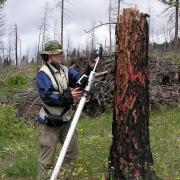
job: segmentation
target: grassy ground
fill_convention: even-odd
[[[172,52],[162,52],[152,51],[154,52],[149,52],[149,56],[152,57],[158,57],[156,58],[171,60],[175,62],[180,63],[180,53],[177,53],[177,55],[175,59],[174,57],[174,53]]]
[[[0,106],[0,179],[11,180],[15,179],[22,180],[34,180],[36,176],[38,152],[39,152],[38,128],[32,124],[28,124],[22,119],[16,118],[16,108],[12,105],[7,106]],[[107,174],[107,160],[112,137],[111,133],[112,115],[112,110],[108,109],[103,115],[95,119],[83,115],[78,125],[79,145],[80,150],[78,159],[75,164],[71,176],[72,180],[102,180]],[[153,154],[156,173],[163,179],[172,180],[180,180],[180,110],[167,107],[160,108],[162,109],[151,112],[150,121],[151,145]],[[8,95],[10,97],[18,92],[23,91],[32,84],[32,80],[37,69],[37,65],[28,65],[17,71],[17,69],[11,67],[9,68],[0,70],[0,98]]]
[[[1,106],[0,109],[0,179],[22,179],[26,180],[35,179],[36,175],[38,151],[39,151],[38,136],[38,128],[32,125],[24,123],[23,120],[19,121],[15,116],[15,109],[11,106]],[[89,117],[83,116],[78,124],[79,146],[80,151],[78,159],[71,174],[71,178],[76,180],[83,179],[92,179],[97,180],[104,179],[105,175],[107,175],[107,159],[111,142],[111,128],[112,114],[111,110],[107,110],[105,114],[95,119]],[[179,109],[175,109],[164,107],[159,110],[151,112],[150,124],[151,140],[151,145],[153,154],[156,173],[163,179],[174,180],[180,179],[180,136],[180,113]],[[7,121],[6,124],[2,122]]]
[[[179,180],[180,178],[180,109],[174,109],[166,107],[162,108],[162,109],[152,112],[150,121],[151,123],[150,129],[151,135],[151,145],[153,153],[155,168],[158,175],[164,179],[173,180]]]

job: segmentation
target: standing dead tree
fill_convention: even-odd
[[[43,23],[39,28],[38,41],[37,54],[37,62],[40,62],[40,46],[41,40],[41,36],[43,25]]]
[[[5,26],[4,28],[5,22],[5,15],[3,9],[4,11],[4,1],[0,1],[0,66],[4,65],[3,64],[5,53],[5,48],[4,37],[3,39],[5,32]]]
[[[61,5],[61,44],[63,48],[63,44],[64,30],[64,0],[62,0]]]
[[[110,43],[109,52],[111,55],[112,49],[112,36],[111,38],[112,34],[111,23],[111,18],[112,20],[111,16],[112,6],[111,8],[112,4],[111,0],[110,0],[109,7],[109,41]]]
[[[173,27],[170,27],[170,29],[174,29],[174,38],[173,42],[174,40],[173,45],[174,57],[175,59],[177,55],[178,45],[178,32],[179,26],[178,28],[179,16],[179,0],[159,0],[162,2],[167,5],[168,5],[168,6],[167,10],[166,8],[164,12],[168,12],[166,13],[169,14],[169,23],[173,23]]]
[[[16,64],[15,62],[16,66],[18,66],[18,37],[17,24],[15,24],[15,60]]]
[[[125,179],[151,179],[155,174],[152,168],[153,162],[152,154],[150,148],[149,131],[148,127],[149,123],[149,105],[148,82],[148,44],[149,40],[148,35],[148,24],[146,18],[147,15],[141,13],[134,9],[126,9],[120,17],[117,26],[116,34],[117,38],[117,51],[115,65],[115,83],[114,106],[113,122],[112,126],[113,140],[110,150],[109,159],[109,166],[110,174],[116,179],[122,180]]]
[[[59,7],[61,11],[61,32],[60,30],[61,36],[60,35],[61,38],[61,44],[63,48],[63,46],[64,40],[63,42],[64,36],[64,7],[65,3],[64,0],[59,0],[61,1],[58,1],[57,7]]]
[[[43,20],[42,24],[40,28],[40,35],[41,33],[41,28],[42,30],[42,49],[44,49],[44,45],[49,39],[49,34],[48,27],[50,26],[48,22],[49,15],[50,11],[49,3],[47,2],[45,6],[45,8]]]

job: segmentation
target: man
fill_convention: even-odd
[[[80,77],[80,74],[72,68],[68,68],[63,65],[64,56],[62,47],[55,39],[54,41],[50,41],[45,44],[45,51],[42,52],[41,55],[45,63],[41,68],[37,74],[37,85],[40,97],[44,105],[41,109],[38,116],[37,120],[39,124],[40,132],[40,153],[38,161],[38,179],[49,179],[52,173],[53,167],[53,163],[57,144],[59,141],[62,145],[64,142],[69,129],[72,118],[71,105],[82,95],[82,91],[78,88],[76,84]],[[67,170],[67,167],[76,160],[78,152],[78,143],[77,132],[75,132],[70,143],[61,171],[63,170],[63,168]],[[85,72],[88,77],[94,65],[94,62],[90,62]],[[72,88],[72,90],[69,89]]]

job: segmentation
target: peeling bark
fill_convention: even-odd
[[[156,173],[152,170],[153,161],[152,155],[150,147],[149,132],[148,126],[149,124],[149,113],[148,74],[148,24],[146,18],[147,15],[141,13],[134,9],[126,9],[120,17],[116,28],[117,46],[117,50],[115,66],[115,83],[114,106],[112,130],[113,140],[110,151],[109,160],[109,167],[110,173],[114,179],[152,179]]]

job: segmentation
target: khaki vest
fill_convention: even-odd
[[[58,82],[58,85],[57,84],[51,72],[47,66],[46,65],[42,66],[40,70],[38,71],[43,71],[51,80],[52,83],[55,90],[54,93],[58,94],[59,93],[63,93],[63,90],[66,89],[67,89],[68,85],[68,68],[62,65],[60,65],[60,72],[56,69],[50,64],[49,65],[54,73],[54,75],[56,78]],[[51,107],[45,104],[43,104],[51,114],[56,115],[61,115],[64,109],[64,107]],[[72,115],[71,109],[63,115],[63,121],[69,121],[71,119]],[[39,113],[39,116],[43,119],[45,119],[46,116],[48,116],[44,109],[44,107],[42,107]],[[58,86],[59,84],[59,92],[58,90]]]

